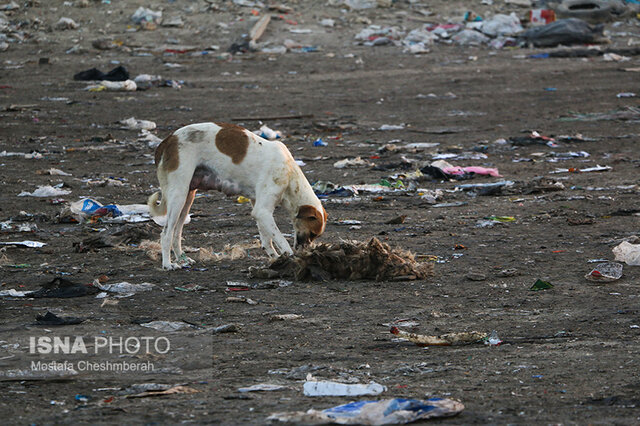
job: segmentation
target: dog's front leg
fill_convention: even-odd
[[[260,235],[261,243],[263,248],[269,257],[278,257],[279,253],[275,249],[273,245],[274,243],[281,254],[293,255],[293,252],[290,246],[278,228],[273,217],[273,213],[275,209],[275,200],[261,200],[257,199],[252,212],[252,216],[256,221]]]
[[[192,190],[187,194],[187,198],[178,219],[174,230],[172,250],[179,265],[186,266],[193,264],[195,261],[185,255],[182,249],[182,230],[188,214],[196,195],[196,190]]]

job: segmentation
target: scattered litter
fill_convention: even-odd
[[[357,158],[339,160],[333,164],[334,168],[339,168],[339,169],[343,168],[352,167],[369,167],[373,165],[370,161],[364,160],[360,157],[355,157]]]
[[[481,45],[489,42],[490,38],[478,31],[470,29],[465,29],[454,35],[451,39],[456,43],[460,45]]]
[[[303,386],[303,391],[305,396],[352,396],[375,395],[379,395],[388,389],[385,386],[372,382],[368,384],[349,384],[327,381],[315,381],[307,380]]]
[[[282,132],[280,131],[276,131],[270,128],[266,125],[262,125],[259,130],[253,132],[256,134],[265,139],[270,140],[274,140],[282,138]]]
[[[385,125],[381,125],[378,130],[384,131],[397,130],[401,130],[405,128],[405,124],[395,125],[383,124]]]
[[[381,242],[376,238],[372,238],[368,243],[343,241],[337,244],[321,244],[298,253],[295,257],[280,257],[265,269],[254,270],[253,274],[258,278],[262,271],[276,271],[282,276],[291,276],[298,280],[306,280],[310,279],[326,281],[332,279],[346,279],[350,280],[373,279],[380,281],[391,280],[408,280],[425,279],[433,274],[433,266],[432,262],[424,263],[418,263],[410,252],[399,249],[393,249],[388,245]]]
[[[152,130],[156,128],[156,123],[146,120],[137,119],[133,117],[129,118],[118,122],[123,125],[130,130],[139,130],[143,129],[148,130]]]
[[[116,293],[116,297],[123,297],[121,298],[129,297],[137,293],[142,292],[150,291],[154,289],[155,285],[150,283],[133,284],[125,281],[119,283],[107,284],[102,284],[97,280],[92,284],[100,289],[100,290],[111,293]]]
[[[313,409],[303,412],[287,412],[275,413],[268,417],[266,421],[276,421],[301,424],[335,424],[368,425],[404,424],[420,420],[443,417],[450,417],[458,414],[464,410],[464,405],[457,400],[434,398],[426,400],[404,399],[397,398],[378,401],[360,401],[334,407],[320,411]]]
[[[345,187],[337,185],[331,182],[325,181],[317,181],[311,186],[316,194],[322,196],[345,197],[351,197],[357,194],[357,191],[352,187]]]
[[[551,47],[559,45],[586,44],[600,43],[607,42],[603,34],[604,26],[602,25],[593,26],[579,19],[573,18],[559,20],[543,26],[532,27],[519,35],[519,39],[536,47]]]
[[[144,327],[153,329],[162,332],[175,332],[186,329],[194,329],[193,325],[180,321],[153,321],[145,323],[139,324]]]
[[[598,264],[591,272],[585,275],[585,278],[590,281],[599,282],[612,282],[617,280],[621,278],[623,270],[623,265],[619,263],[611,262],[607,262]]]
[[[76,23],[73,19],[64,17],[62,17],[54,24],[54,28],[59,31],[70,30],[79,28],[79,24]]]
[[[461,201],[459,202],[443,203],[439,203],[432,205],[432,207],[437,208],[441,208],[458,207],[463,206],[469,204],[466,202]]]
[[[509,15],[501,14],[496,14],[490,19],[483,21],[481,27],[481,31],[485,34],[492,37],[503,36],[513,36],[524,30],[520,22],[520,20],[514,12]]]
[[[513,186],[515,182],[511,181],[503,180],[496,182],[489,183],[469,184],[464,184],[458,185],[454,188],[464,191],[489,190],[495,191],[497,189],[501,189],[507,187]],[[479,195],[483,195],[482,193]]]
[[[180,386],[175,386],[168,389],[160,390],[148,390],[144,392],[130,395],[126,395],[126,398],[137,398],[148,397],[163,396],[177,394],[192,394],[200,392],[192,387],[178,385]]]
[[[529,290],[536,291],[550,289],[554,287],[551,283],[538,279],[533,285]]]
[[[256,305],[259,303],[254,300],[249,298],[241,297],[231,296],[226,298],[226,302],[231,303],[246,303],[250,305]]]
[[[162,141],[162,139],[158,137],[149,131],[145,129],[141,129],[137,141],[140,142],[146,143],[149,148],[155,149]]]
[[[10,289],[8,290],[1,290],[0,293],[0,297],[26,297],[33,293],[32,291],[19,291],[14,289]]]
[[[491,346],[497,346],[504,342],[500,339],[496,330],[493,330],[489,336],[484,340],[485,344]]]
[[[608,62],[626,62],[631,60],[631,58],[626,56],[621,55],[614,53],[605,53],[603,56],[603,61]]]
[[[28,153],[14,152],[9,152],[5,151],[0,152],[0,157],[6,157],[17,156],[22,157],[26,159],[43,159],[44,157],[42,154],[36,151]]]
[[[442,170],[445,174],[455,176],[463,176],[473,174],[483,175],[487,175],[495,177],[502,177],[496,168],[488,168],[477,166],[459,167],[461,166],[452,166],[448,167],[442,168]]]
[[[42,170],[38,170],[36,173],[40,175],[44,175],[63,176],[73,176],[69,173],[67,173],[59,169],[53,168],[49,168],[51,169]]]
[[[71,194],[71,191],[48,185],[44,186],[41,186],[32,192],[24,191],[18,194],[19,197],[29,196],[36,197],[54,197]]]
[[[173,288],[176,290],[185,292],[202,291],[209,290],[207,287],[196,284],[187,284],[183,286],[177,286]]]
[[[61,277],[55,277],[55,278],[41,286],[41,288],[31,293],[28,297],[41,298],[68,298],[79,297],[96,294],[100,291],[91,284],[87,285],[76,283]]]
[[[32,248],[39,248],[44,246],[47,245],[46,243],[34,241],[26,240],[22,241],[6,242],[0,242],[0,245],[13,246],[22,246]]]
[[[325,27],[333,27],[335,26],[335,22],[334,20],[329,18],[325,18],[320,21],[320,24]]]
[[[451,333],[438,336],[421,335],[419,334],[411,333],[401,330],[397,327],[394,326],[390,328],[390,332],[419,346],[447,346],[457,344],[461,344],[478,342],[487,337],[487,333],[477,332],[475,331],[469,332]]]
[[[563,0],[553,7],[557,15],[562,18],[574,18],[583,20],[592,23],[601,23],[616,20],[626,14],[627,9],[622,1],[596,0]]]
[[[536,26],[545,25],[555,21],[556,19],[555,11],[551,9],[531,9],[529,16],[529,20],[532,26]]]
[[[612,249],[615,256],[616,261],[624,262],[628,265],[633,266],[640,266],[640,244],[632,244],[626,241],[625,241]]]
[[[120,82],[124,81],[129,80],[129,73],[125,67],[121,66],[118,66],[113,69],[108,72],[109,73],[104,73],[96,68],[92,68],[87,70],[76,73],[73,77],[74,80],[79,81],[103,81]]]
[[[85,320],[80,318],[74,317],[60,317],[48,311],[45,315],[36,315],[36,325],[58,326],[67,325],[73,325],[82,323]]]
[[[149,221],[150,219],[148,206],[143,204],[123,205],[112,204],[104,205],[93,199],[88,198],[84,198],[70,204],[68,210],[61,213],[61,217],[69,214],[79,222],[87,221],[93,223],[100,221],[119,222],[128,222],[135,223]],[[190,223],[190,217],[188,217],[185,223]],[[160,218],[167,218],[163,216]]]
[[[29,368],[24,370],[4,370],[0,371],[0,382],[14,381],[18,382],[27,381],[56,381],[56,382],[68,380],[72,380],[79,374],[74,368],[64,369],[33,369]]]
[[[272,321],[287,321],[300,319],[304,318],[303,315],[295,314],[275,314],[270,317],[271,322]]]
[[[4,232],[34,232],[38,230],[38,226],[34,223],[26,223],[14,224],[11,220],[3,222],[0,222],[0,230]]]
[[[611,166],[602,166],[598,165],[594,167],[592,167],[579,169],[575,168],[563,168],[554,170],[550,172],[551,174],[568,173],[578,173],[601,172],[613,170]]]
[[[153,11],[147,8],[140,6],[134,13],[131,17],[133,23],[140,25],[159,24],[162,20],[162,11]]]
[[[289,389],[289,387],[281,385],[273,384],[261,383],[263,384],[258,384],[247,387],[239,388],[238,392],[244,393],[248,392],[267,391],[276,391]]]
[[[137,87],[136,83],[132,80],[127,80],[123,81],[103,81],[98,84],[94,84],[86,86],[84,90],[92,92],[111,91],[136,91]]]

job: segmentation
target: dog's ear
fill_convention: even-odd
[[[300,219],[311,220],[321,220],[323,219],[321,215],[315,207],[308,205],[304,205],[299,208],[296,218]]]

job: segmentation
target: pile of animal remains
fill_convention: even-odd
[[[343,241],[336,244],[321,244],[298,253],[293,257],[282,256],[265,269],[252,270],[252,275],[257,278],[291,277],[297,280],[325,280],[332,279],[393,281],[424,279],[433,274],[433,263],[418,263],[410,252],[399,249],[393,249],[387,244],[383,243],[376,238],[372,238],[368,243]]]

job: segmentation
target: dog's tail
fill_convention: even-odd
[[[161,194],[161,191],[157,191],[148,198],[147,204],[149,208],[150,214],[152,216],[164,216],[167,212],[167,208],[165,198],[164,196],[158,206],[157,202]]]

